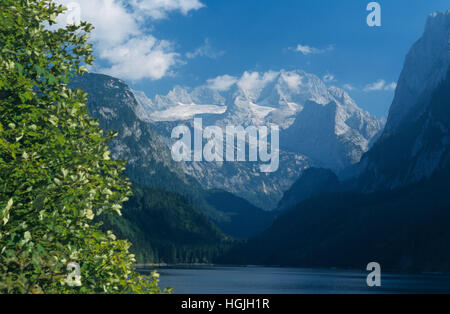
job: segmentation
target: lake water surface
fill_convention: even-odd
[[[255,267],[197,267],[193,268],[158,268],[161,278],[160,285],[161,289],[168,286],[174,288],[174,293],[183,294],[307,294],[316,293],[323,294],[348,293],[450,293],[450,274],[440,275],[435,274],[425,275],[391,274],[385,273],[381,275],[381,287],[369,288],[366,283],[366,277],[369,272],[360,271],[291,268]],[[140,269],[144,273],[151,270]]]

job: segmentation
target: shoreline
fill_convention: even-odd
[[[271,265],[237,265],[219,264],[197,263],[179,263],[175,264],[161,263],[142,263],[133,265],[134,268],[139,269],[152,268],[171,269],[196,268],[262,268],[289,268],[294,269],[317,270],[322,270],[345,271],[366,271],[365,269],[351,268],[323,267],[309,267],[293,266]],[[389,274],[421,275],[446,276],[450,276],[450,272],[432,272],[428,271],[418,272],[405,271],[393,269],[383,270],[384,273]]]

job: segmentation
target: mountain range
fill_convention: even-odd
[[[87,74],[73,78],[70,84],[71,88],[84,90],[89,96],[87,105],[91,116],[98,119],[101,129],[116,131],[118,135],[109,143],[112,158],[127,160],[126,174],[132,182],[135,195],[125,206],[123,217],[115,218],[110,217],[104,223],[124,238],[133,240],[137,255],[141,261],[176,262],[211,261],[212,256],[220,251],[215,247],[228,245],[233,237],[239,239],[249,237],[263,231],[272,222],[272,215],[225,191],[207,191],[195,179],[184,172],[180,164],[174,162],[169,149],[151,125],[139,118],[145,111],[136,99],[131,89],[121,80],[101,74]],[[216,198],[227,198],[227,204],[218,202]],[[249,225],[244,225],[242,221],[254,221]],[[188,255],[189,250],[198,253]],[[172,230],[173,235],[167,239]],[[167,251],[167,246],[173,248]]]
[[[360,109],[347,92],[334,86],[329,87],[316,76],[300,70],[292,71],[245,72],[240,78],[234,78],[226,88],[209,84],[195,88],[175,87],[166,95],[158,95],[150,99],[141,92],[133,91],[121,80],[104,75],[90,74],[75,78],[70,85],[74,88],[81,88],[89,94],[88,109],[104,130],[117,130],[119,135],[110,142],[112,157],[127,160],[127,176],[133,181],[135,197],[125,204],[126,212],[123,217],[104,219],[105,227],[114,229],[119,236],[131,239],[142,261],[197,262],[308,266],[362,267],[371,261],[378,261],[387,268],[417,271],[437,271],[450,270],[449,196],[450,152],[450,106],[449,47],[450,11],[430,15],[423,35],[412,47],[406,58],[386,124]],[[193,117],[202,117],[204,125],[280,126],[280,166],[277,172],[264,174],[259,171],[258,162],[239,163],[173,162],[170,152],[172,128],[181,124],[192,127]]]
[[[381,264],[383,268],[408,271],[450,271],[450,233],[448,228],[450,220],[450,182],[448,178],[450,174],[450,65],[450,12],[430,14],[423,36],[412,47],[406,58],[385,129],[373,146],[363,156],[352,177],[339,181],[330,170],[311,169],[303,174],[286,194],[280,204],[281,213],[267,230],[223,256],[220,261],[224,263],[337,267],[351,267],[364,268],[367,263],[375,261]]]
[[[257,206],[269,210],[274,209],[284,193],[300,175],[304,169],[311,167],[327,168],[339,172],[347,167],[360,161],[361,156],[367,151],[372,141],[383,129],[384,123],[358,107],[346,91],[334,86],[329,87],[318,77],[300,70],[292,71],[281,70],[262,73],[246,72],[225,90],[206,85],[191,89],[176,86],[165,96],[156,95],[153,99],[149,99],[141,92],[133,92],[143,109],[140,118],[150,123],[169,147],[174,141],[170,139],[173,127],[181,124],[192,127],[193,116],[203,118],[203,124],[224,127],[228,125],[241,126],[266,126],[277,125],[280,129],[280,170],[274,173],[261,174],[256,163],[236,163],[185,162],[180,165],[186,173],[195,178],[206,189],[222,189],[246,199]]]

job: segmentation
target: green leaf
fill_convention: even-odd
[[[6,207],[2,210],[1,217],[2,217],[3,225],[6,225],[9,219],[9,212],[12,207],[12,206],[14,202],[12,198],[10,198],[7,203]]]
[[[31,233],[28,231],[27,230],[24,234],[24,240],[26,241],[25,243],[31,240]]]

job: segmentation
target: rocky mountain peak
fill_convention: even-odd
[[[436,12],[429,15],[423,35],[413,46],[405,59],[404,66],[399,79],[393,103],[392,103],[386,127],[386,130],[395,131],[405,118],[406,119],[414,107],[420,103],[426,103],[429,99],[431,91],[443,80],[449,67],[450,53],[449,45],[450,19],[450,9],[446,12]],[[414,109],[414,115],[416,116],[421,113]]]

